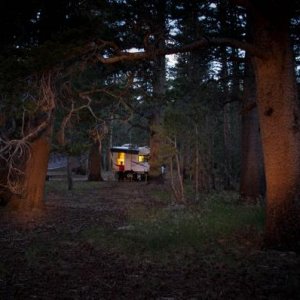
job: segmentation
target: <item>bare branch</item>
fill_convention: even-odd
[[[213,38],[203,37],[203,38],[190,44],[180,47],[169,48],[161,49],[154,49],[150,52],[147,51],[137,52],[120,51],[118,55],[109,57],[105,57],[100,54],[96,54],[96,58],[103,64],[111,64],[119,62],[130,61],[135,61],[142,60],[151,59],[156,56],[162,56],[171,54],[184,53],[193,51],[197,50],[211,46],[226,45],[231,47],[238,48],[242,49],[246,51],[251,55],[256,56],[260,58],[265,58],[266,55],[264,51],[253,44],[235,39],[231,38],[225,38],[217,37]]]
[[[100,143],[109,131],[105,121],[101,121],[103,122],[97,124],[93,129],[91,129],[89,133],[91,138],[92,138],[94,142],[98,142],[97,141]]]
[[[249,43],[245,41],[241,41],[236,39],[230,38],[211,38],[209,39],[208,39],[210,44],[213,45],[223,45],[241,49],[247,51],[251,56],[255,56],[262,59],[266,58],[266,49],[262,49],[253,44]]]
[[[52,121],[53,116],[53,112],[56,105],[55,100],[55,95],[53,89],[51,85],[51,74],[47,74],[42,76],[40,83],[41,98],[38,103],[39,111],[43,112],[47,115],[46,116],[45,120],[31,132],[23,138],[23,141],[30,142],[34,141],[38,136],[39,136],[48,128]]]
[[[127,82],[125,86],[121,91],[122,92],[116,93],[112,92],[109,88],[95,88],[91,90],[79,93],[80,98],[84,98],[88,96],[89,95],[100,93],[102,93],[110,96],[118,100],[119,100],[120,103],[130,111],[133,112],[134,110],[132,106],[124,100],[124,98],[128,92],[129,88],[132,86],[134,77],[132,73],[129,73]]]
[[[137,123],[133,123],[133,122],[129,120],[128,123],[131,127],[127,130],[129,131],[133,128],[139,128],[148,132],[149,132],[149,126],[145,126],[141,124]]]
[[[114,42],[113,41],[97,40],[96,43],[98,47],[98,48],[103,49],[108,48],[112,49],[117,53],[119,53],[121,50],[118,45]]]
[[[84,109],[88,109],[95,120],[99,121],[100,120],[95,114],[92,109],[90,105],[92,101],[92,100],[89,96],[85,95],[81,97],[81,98],[88,101],[87,104],[82,105],[78,107],[75,107],[75,103],[73,99],[71,99],[72,105],[71,103],[71,107],[69,111],[63,119],[60,129],[57,134],[57,139],[59,144],[63,146],[65,146],[66,143],[65,138],[65,130],[70,121],[72,117],[77,112]]]

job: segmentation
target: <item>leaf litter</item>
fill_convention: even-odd
[[[23,213],[0,211],[0,299],[155,299],[159,300],[198,299],[299,299],[300,275],[299,255],[293,252],[284,252],[261,249],[261,237],[250,227],[243,231],[207,242],[199,248],[190,245],[156,250],[154,254],[148,251],[145,245],[136,247],[135,226],[130,223],[130,217],[135,211],[164,210],[169,204],[153,196],[152,190],[159,187],[137,183],[117,183],[99,182],[89,190],[68,192],[58,190],[47,193],[45,210]],[[119,246],[126,241],[126,248]]]

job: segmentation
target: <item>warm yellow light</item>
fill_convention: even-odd
[[[121,161],[124,165],[125,163],[125,153],[123,152],[119,152],[118,154],[117,163],[118,165],[121,164]]]
[[[138,162],[144,162],[144,156],[143,155],[139,155],[138,158]]]

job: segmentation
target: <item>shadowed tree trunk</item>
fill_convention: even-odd
[[[90,132],[90,136],[92,141],[92,144],[90,148],[88,160],[88,180],[91,181],[103,181],[101,170],[102,170],[102,141],[105,136],[108,132],[108,128],[105,123],[105,122],[100,123],[95,126]]]
[[[252,66],[249,60],[247,60],[245,73],[243,106],[242,117],[242,139],[241,154],[242,158],[241,163],[241,170],[240,189],[241,201],[250,204],[256,204],[259,198],[265,195],[265,189],[264,166],[262,149],[258,116],[256,104],[256,90],[254,74]]]
[[[151,153],[149,162],[150,164],[150,170],[149,175],[152,180],[157,180],[161,181],[161,168],[162,162],[160,157],[161,143],[161,135],[160,131],[162,115],[162,109],[164,101],[166,89],[166,74],[165,57],[158,57],[154,60],[153,73],[153,99],[154,103],[152,113],[149,120],[150,132],[150,145]],[[159,49],[164,49],[165,45],[165,40],[164,33],[166,29],[165,3],[161,2],[161,5],[157,8],[158,10],[157,22],[159,29],[159,33],[155,35],[156,43],[157,43],[156,47]]]
[[[101,142],[97,141],[92,144],[89,152],[88,163],[88,181],[103,181],[102,175],[101,172]]]
[[[111,171],[112,169],[111,149],[113,145],[113,115],[111,115],[109,124],[108,133],[108,140],[106,152],[106,167],[107,165],[106,171]]]
[[[300,222],[299,190],[300,186],[300,147],[299,106],[297,95],[294,66],[294,61],[289,38],[289,3],[281,1],[274,6],[271,1],[257,2],[252,21],[254,43],[266,52],[265,58],[253,57],[256,79],[258,108],[264,156],[267,190],[266,242],[267,246],[272,246],[292,249],[299,248]]]
[[[157,110],[152,116],[149,123],[150,125],[150,144],[151,154],[149,162],[150,166],[150,170],[149,175],[151,179],[151,180],[155,180],[159,178],[161,174],[161,168],[160,170],[161,164],[160,157],[161,139],[161,135],[159,131],[161,119],[161,113]]]

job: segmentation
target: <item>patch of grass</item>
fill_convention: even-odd
[[[78,181],[74,181],[72,190],[68,190],[68,186],[66,181],[60,181],[56,180],[58,181],[52,181],[46,182],[45,192],[46,192],[47,197],[53,197],[67,199],[72,199],[73,202],[81,202],[86,200],[84,199],[88,199],[91,200],[95,198],[90,197],[91,194],[96,192],[100,187],[98,182]]]
[[[42,244],[38,242],[36,242],[36,243],[27,248],[24,255],[25,256],[25,260],[28,266],[33,268],[38,267],[38,266],[43,258],[47,258],[47,260],[54,261],[56,260],[55,249],[54,245],[52,242],[48,243],[44,243]]]
[[[171,202],[171,195],[170,191],[169,191],[165,189],[160,189],[159,188],[151,190],[151,195],[158,200],[166,204]]]
[[[9,271],[6,265],[2,262],[0,262],[0,278],[4,278],[8,273],[9,275]]]
[[[91,240],[93,243],[107,247],[111,247],[129,254],[147,253],[152,255],[157,254],[167,253],[171,251],[185,251],[192,250],[197,252],[202,251],[209,245],[217,245],[217,241],[221,239],[229,239],[237,232],[245,231],[250,227],[258,233],[262,230],[264,219],[262,208],[237,205],[232,201],[221,196],[216,196],[212,198],[207,198],[204,205],[194,205],[181,210],[161,209],[132,209],[129,213],[128,226],[122,229],[106,229],[99,227],[86,230],[83,234],[82,238]]]
[[[248,207],[240,205],[236,205],[219,203],[215,203],[205,210],[203,222],[204,224],[205,230],[208,236],[217,236],[221,235],[225,236],[230,234],[234,231],[243,229],[250,226],[254,228],[259,231],[263,229],[262,228],[264,223],[264,214],[262,209],[258,207]]]
[[[65,179],[63,180],[47,181],[45,187],[46,193],[59,193],[66,192],[68,188],[68,185],[66,180]],[[99,187],[99,182],[79,181],[74,181],[73,186],[73,191],[85,192],[89,192],[94,189]]]
[[[51,192],[55,193],[59,192],[64,191],[67,189],[67,183],[64,181],[46,181],[45,188],[46,193],[51,193]]]
[[[34,246],[32,246],[27,249],[26,248],[25,254],[25,258],[28,266],[33,267],[37,266],[39,263],[39,258],[41,254],[42,251],[40,247]]]

